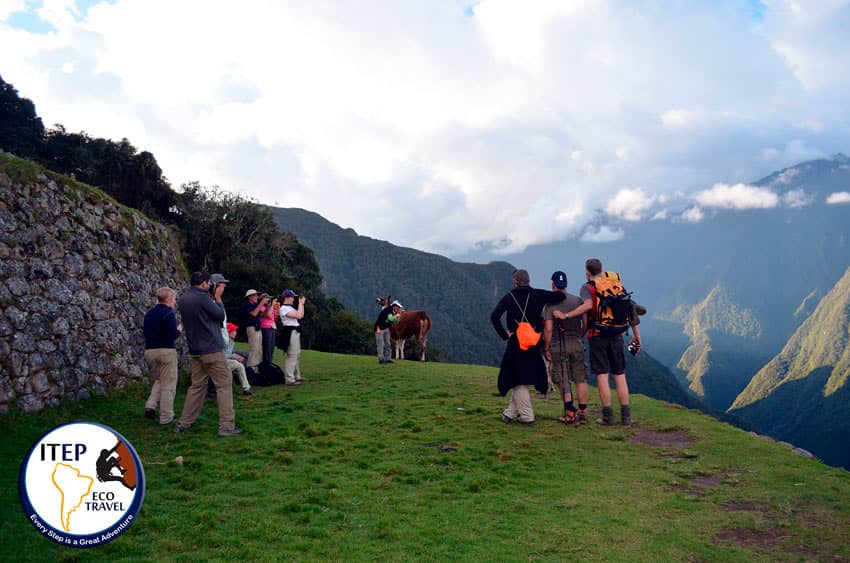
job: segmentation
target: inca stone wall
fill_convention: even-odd
[[[66,400],[84,399],[113,387],[122,388],[130,380],[144,377],[142,321],[146,311],[155,304],[155,289],[167,285],[180,291],[186,284],[176,234],[136,212],[114,202],[99,191],[55,175],[39,172],[30,180],[15,179],[0,168],[0,413],[14,408],[33,412]]]

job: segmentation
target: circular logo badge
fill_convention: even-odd
[[[40,533],[58,543],[73,547],[91,547],[108,543],[126,531],[136,518],[143,502],[145,488],[143,467],[134,448],[122,435],[107,426],[90,422],[77,422],[55,427],[37,441],[23,461],[19,479],[20,496],[27,517]]]

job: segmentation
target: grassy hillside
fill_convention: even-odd
[[[753,310],[737,304],[722,286],[716,285],[700,302],[693,306],[680,305],[665,320],[682,323],[684,334],[691,340],[675,366],[683,372],[689,389],[714,409],[725,410],[769,357],[760,341],[762,328]]]
[[[321,269],[326,293],[371,322],[380,313],[374,301],[379,296],[391,295],[410,310],[426,310],[432,318],[433,328],[429,340],[443,350],[449,361],[495,365],[499,362],[504,344],[496,335],[489,321],[489,315],[501,296],[510,289],[513,266],[504,262],[493,262],[487,265],[456,262],[442,256],[393,245],[387,242],[361,236],[351,229],[343,229],[315,213],[299,209],[271,208],[280,228],[291,232],[312,249]],[[549,288],[548,277],[543,287]]]
[[[850,268],[844,276],[820,302],[812,314],[791,337],[781,352],[761,369],[732,405],[730,412],[751,421],[755,426],[772,435],[809,449],[830,463],[850,468],[850,424],[847,420],[847,407],[850,396],[850,347]]]
[[[237,423],[246,430],[242,437],[216,439],[216,409],[208,404],[191,432],[178,436],[141,417],[145,389],[135,388],[32,416],[17,414],[0,417],[0,554],[5,561],[193,559],[370,560],[561,560],[577,558],[598,561],[734,561],[850,558],[850,474],[795,455],[780,444],[765,441],[701,414],[638,396],[633,401],[635,428],[565,427],[555,421],[561,407],[555,399],[536,401],[538,423],[534,428],[502,424],[498,414],[507,401],[495,395],[496,369],[477,366],[405,362],[379,367],[373,358],[306,352],[303,360],[305,386],[258,388],[253,399],[236,398]],[[91,419],[114,427],[134,444],[145,466],[148,490],[139,518],[124,536],[105,546],[85,551],[67,551],[39,535],[22,513],[15,486],[21,458],[37,438],[56,423]],[[186,460],[182,468],[173,461],[178,454]],[[182,386],[178,393],[178,408],[186,393]],[[599,412],[594,389],[591,410]]]

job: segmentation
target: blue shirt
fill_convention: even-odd
[[[171,307],[164,304],[159,304],[145,314],[143,327],[145,339],[145,349],[175,348],[175,342],[178,336],[176,317]]]

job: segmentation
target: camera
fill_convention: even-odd
[[[637,354],[640,348],[638,343],[635,341],[630,342],[630,343],[627,348],[633,357]]]

